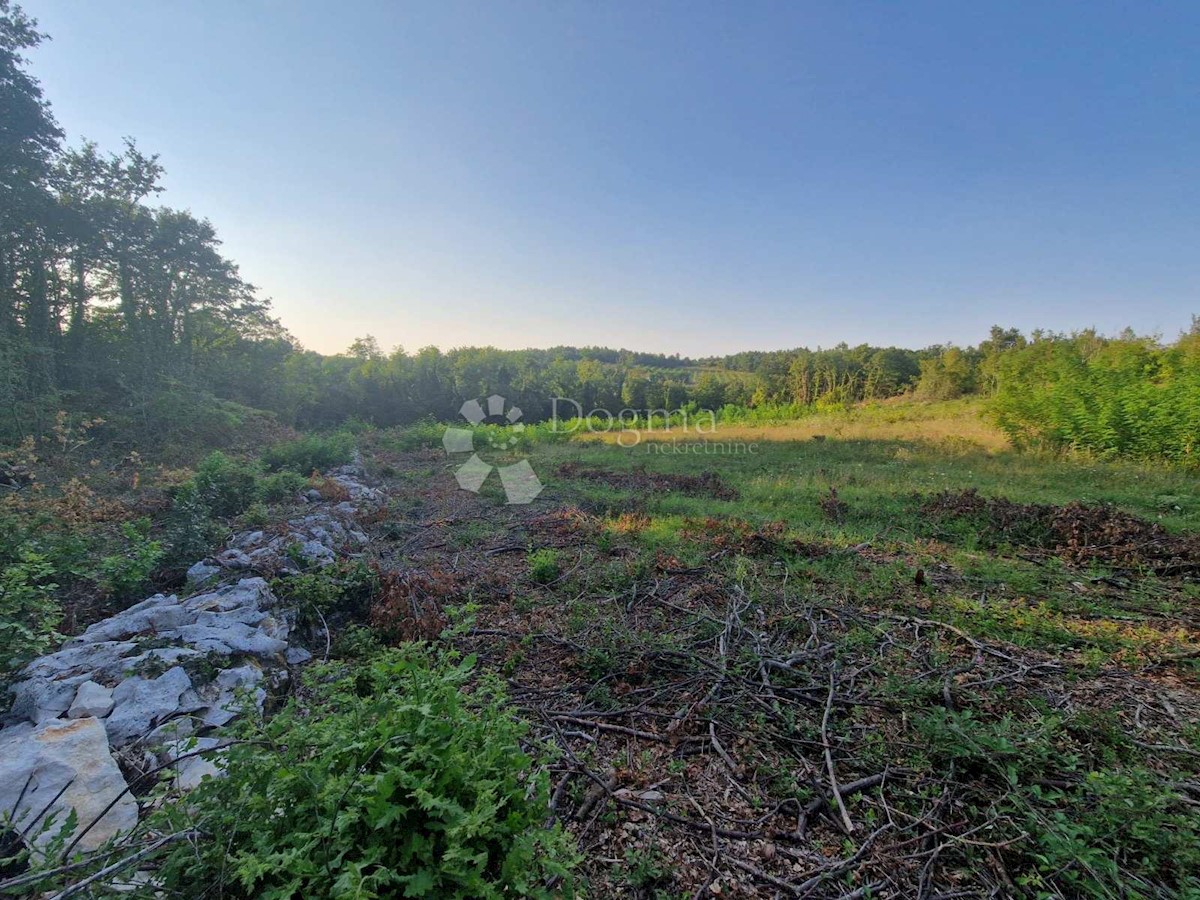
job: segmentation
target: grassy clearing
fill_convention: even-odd
[[[399,571],[443,573],[388,608],[401,618],[432,603],[453,626],[441,636],[507,679],[514,704],[560,754],[550,760],[555,813],[583,850],[582,873],[593,897],[1200,897],[1195,807],[1200,801],[1200,693],[1196,689],[1200,591],[1189,536],[1200,532],[1200,507],[1191,476],[1164,467],[1018,454],[994,439],[970,403],[878,408],[772,428],[729,426],[702,438],[719,442],[770,433],[743,454],[675,453],[646,440],[632,447],[528,433],[510,455],[480,453],[500,466],[527,456],[547,488],[530,507],[507,507],[494,477],[478,495],[455,489],[456,460],[405,432],[363,435],[368,458],[396,491],[381,566]],[[997,528],[971,515],[932,515],[930,497],[969,489],[1024,504],[1108,504],[1163,528],[1114,556],[1103,532],[1070,534],[1070,547],[1017,521]],[[1104,509],[1080,520],[1102,529],[1122,520]],[[393,632],[411,634],[431,618],[415,612]],[[1151,558],[1163,546],[1179,549],[1170,567]]]

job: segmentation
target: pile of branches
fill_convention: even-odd
[[[1121,511],[1111,504],[1091,504],[1076,501],[1065,505],[1023,504],[1000,497],[984,497],[972,488],[959,491],[945,491],[922,500],[921,511],[935,522],[958,519],[973,522],[985,540],[994,546],[1001,543],[1053,554],[1074,565],[1093,563],[1136,569],[1146,569],[1160,575],[1192,575],[1200,573],[1200,537],[1172,534],[1158,524]]]

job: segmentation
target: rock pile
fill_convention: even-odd
[[[306,496],[313,510],[272,532],[254,531],[236,534],[223,552],[190,568],[189,581],[210,589],[187,598],[158,594],[88,628],[54,652],[29,664],[12,690],[13,702],[0,733],[0,812],[36,846],[50,840],[58,829],[38,831],[51,814],[60,825],[72,807],[77,812],[77,833],[91,825],[78,842],[80,850],[91,849],[137,823],[138,809],[118,762],[143,772],[174,761],[178,755],[219,748],[219,731],[248,701],[262,707],[268,689],[286,681],[289,667],[308,661],[310,653],[289,643],[295,611],[282,608],[265,580],[254,572],[291,572],[298,563],[326,566],[342,554],[360,551],[368,538],[355,524],[356,517],[385,503],[383,493],[366,485],[360,462],[327,475],[349,499],[336,502]],[[192,756],[179,760],[173,775],[184,790],[218,769],[208,757]]]

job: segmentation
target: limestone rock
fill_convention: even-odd
[[[67,712],[67,717],[72,719],[89,717],[102,718],[110,713],[114,706],[113,691],[93,681],[88,680],[79,685],[73,702]]]
[[[149,679],[137,675],[120,683],[113,693],[114,708],[105,722],[109,740],[114,748],[119,748],[146,735],[156,726],[179,712],[181,698],[192,686],[190,678],[182,667],[176,666],[157,678]]]
[[[187,570],[187,581],[194,586],[199,587],[209,583],[213,581],[219,577],[222,571],[221,567],[209,564],[203,561],[196,563]]]
[[[105,726],[94,716],[69,720],[54,720],[37,725],[23,724],[0,731],[0,809],[12,813],[17,830],[28,830],[29,840],[35,847],[44,845],[56,835],[65,823],[69,810],[74,809],[77,817],[76,833],[86,827],[115,800],[115,804],[81,839],[77,849],[84,851],[95,849],[117,833],[131,830],[138,822],[138,805],[127,791],[127,784],[109,750]],[[55,816],[54,825],[49,830],[41,830],[41,825],[52,812]],[[56,803],[50,803],[61,792]]]

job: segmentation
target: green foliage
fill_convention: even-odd
[[[235,516],[245,510],[256,497],[258,492],[258,472],[255,466],[233,459],[220,451],[212,453],[201,462],[193,479],[197,496],[204,504],[212,515],[224,517]]]
[[[259,481],[258,492],[259,497],[268,502],[279,502],[295,498],[307,485],[307,479],[297,471],[284,470],[267,475]]]
[[[350,462],[354,449],[354,435],[346,431],[340,431],[327,434],[313,434],[297,440],[278,444],[268,449],[263,455],[263,462],[270,471],[288,470],[305,475],[315,471],[320,472]]]
[[[159,872],[166,892],[195,893],[196,885],[262,898],[325,897],[548,897],[570,894],[569,869],[576,855],[563,831],[544,828],[549,783],[521,748],[527,729],[511,717],[497,682],[485,677],[466,694],[474,659],[457,663],[411,645],[380,655],[358,667],[321,667],[311,673],[303,704],[293,702],[271,720],[248,728],[247,741],[228,749],[227,777],[207,780],[184,800],[161,813],[164,831],[197,822],[206,836],[202,843],[171,853]],[[567,878],[567,888],[546,888],[548,878]]]
[[[4,682],[28,661],[48,651],[60,637],[55,630],[62,618],[61,609],[53,594],[57,587],[54,568],[44,555],[27,545],[18,552],[17,561],[0,570],[0,683]]]
[[[254,529],[264,529],[273,523],[270,512],[263,502],[255,501],[249,505],[240,518],[242,525],[247,528]]]
[[[1082,744],[1107,738],[1119,748],[1124,739],[1120,733],[1087,731],[1054,714],[1022,722],[1008,716],[987,722],[968,711],[954,714],[940,709],[917,720],[918,729],[936,767],[952,767],[960,779],[971,776],[994,785],[976,797],[981,805],[999,809],[1021,827],[1031,840],[1018,881],[1041,896],[1082,896],[1104,898],[1159,896],[1158,885],[1169,884],[1183,897],[1200,897],[1200,824],[1171,780],[1145,766],[1116,764],[1111,768],[1089,769]]]
[[[541,584],[549,584],[558,579],[560,572],[557,552],[551,548],[543,548],[529,552],[528,557],[530,575],[534,582]]]
[[[1151,340],[1130,335],[1108,340],[1088,331],[1072,336],[1043,336],[1026,346],[1001,355],[995,365],[996,390],[990,408],[997,423],[1017,445],[1079,450],[1103,456],[1170,459],[1194,466],[1200,459],[1200,331],[1194,330],[1175,343],[1164,347]]]
[[[920,378],[917,384],[915,394],[919,399],[935,401],[952,400],[974,391],[976,386],[976,364],[967,353],[957,348],[950,347],[937,356],[920,360]]]
[[[378,592],[378,575],[369,565],[360,561],[340,561],[336,564],[314,571],[277,579],[273,583],[273,590],[290,606],[295,606],[302,621],[313,623],[333,611],[354,616],[365,615],[371,599]]]
[[[382,650],[383,645],[374,629],[355,623],[351,623],[335,636],[332,642],[331,654],[334,658],[346,660],[360,660],[373,656]]]
[[[121,532],[126,542],[126,547],[122,552],[104,557],[99,563],[97,579],[104,590],[118,601],[140,596],[149,585],[150,577],[164,557],[165,553],[161,542],[149,538],[150,521],[144,518],[136,521],[121,524]]]
[[[206,555],[214,544],[218,543],[224,529],[212,519],[210,510],[194,480],[184,485],[175,492],[165,526],[165,562],[172,567],[186,567],[196,560]]]

